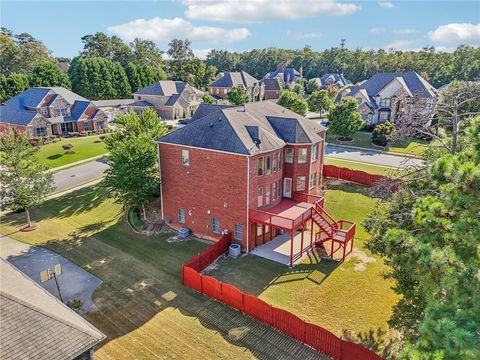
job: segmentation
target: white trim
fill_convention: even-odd
[[[200,147],[193,146],[180,144],[166,142],[153,140],[158,144],[163,144],[175,146],[180,147],[190,148],[203,150],[233,155],[247,157],[253,156],[252,155],[244,154],[237,153],[224,151],[211,149]]]
[[[157,142],[157,151],[159,170],[160,188],[161,209],[161,214],[163,221],[164,219],[164,202],[163,198],[162,181],[161,167],[160,156],[160,152],[159,145]]]
[[[246,252],[249,253],[249,238],[250,230],[249,211],[249,206],[250,178],[250,157],[247,157],[247,199],[246,208],[247,220],[246,225],[247,223],[246,230],[247,250]]]

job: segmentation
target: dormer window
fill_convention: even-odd
[[[62,117],[68,116],[68,109],[64,108],[56,108],[54,111],[54,115],[57,116],[64,116]]]
[[[390,98],[384,98],[380,100],[380,107],[390,107]]]

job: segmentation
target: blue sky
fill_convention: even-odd
[[[197,54],[203,57],[210,48],[240,51],[267,47],[300,48],[309,43],[315,51],[339,45],[340,39],[345,38],[348,48],[419,49],[426,45],[433,45],[442,50],[448,51],[462,43],[480,46],[480,1],[389,1],[279,0],[218,0],[146,1],[1,1],[1,24],[16,33],[27,32],[40,39],[58,56],[74,57],[82,47],[80,37],[100,31],[111,35],[115,34],[128,41],[137,36],[154,40],[162,49],[166,49],[169,41],[175,37],[190,38]]]

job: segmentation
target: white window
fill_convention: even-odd
[[[68,114],[68,113],[67,109],[63,108],[59,108],[55,109],[55,116],[67,116]]]
[[[299,176],[297,177],[297,181],[296,190],[299,191],[305,191],[305,176]]]
[[[267,156],[269,157],[266,157],[266,174],[269,175],[271,174],[271,156]]]
[[[240,224],[235,224],[234,231],[234,239],[238,240],[242,240],[243,234],[242,225]]]
[[[309,184],[310,188],[312,188],[316,186],[316,182],[317,174],[315,171],[314,173],[310,174],[310,180]]]
[[[299,164],[303,164],[306,163],[307,159],[307,149],[305,148],[299,148],[298,155],[298,162]]]
[[[262,207],[263,205],[263,187],[259,187],[257,191],[257,205],[258,207]]]
[[[263,233],[263,226],[261,224],[257,224],[257,229],[256,234],[257,236],[261,236]]]
[[[178,210],[178,222],[184,224],[185,222],[185,210],[180,208]]]
[[[286,148],[285,151],[285,163],[293,163],[294,155],[294,149],[292,148]]]
[[[380,100],[380,107],[390,107],[390,98],[384,98]]]
[[[181,151],[182,161],[182,165],[187,166],[189,166],[189,150],[182,149],[184,150]]]
[[[311,160],[312,162],[318,159],[318,144],[314,144],[313,146],[312,144],[311,156]]]
[[[97,129],[104,129],[104,121],[97,121],[96,123]]]
[[[213,218],[212,221],[212,231],[215,233],[220,233],[220,222],[218,218]]]
[[[36,130],[34,132],[36,137],[37,136],[45,136],[47,135],[47,131],[46,127],[39,127],[34,129]]]
[[[270,203],[271,189],[270,185],[268,185],[266,186],[265,195],[265,205],[269,205]]]
[[[277,155],[277,161],[278,169],[279,171],[282,167],[281,162],[281,152],[278,152]]]
[[[263,176],[264,174],[264,159],[263,157],[259,157],[258,160],[258,176]]]

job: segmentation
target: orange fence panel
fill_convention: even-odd
[[[202,292],[206,295],[210,297],[214,298],[218,300],[221,300],[221,282],[214,278],[209,276],[203,275],[201,277],[202,288]]]
[[[305,343],[310,346],[322,353],[334,358],[335,359],[340,359],[342,340],[332,333],[325,329],[317,325],[309,323],[305,323]]]
[[[201,275],[194,269],[190,267],[184,265],[182,268],[182,276],[183,284],[199,292],[202,292],[202,282]]]
[[[252,295],[244,293],[243,296],[244,308],[244,312],[249,315],[258,320],[268,325],[272,325],[272,306],[264,301]]]
[[[230,306],[242,312],[244,312],[243,296],[242,292],[232,285],[223,283],[221,285],[221,301]]]
[[[305,322],[299,318],[295,315],[285,310],[279,309],[272,306],[272,325],[279,330],[284,333],[302,342],[305,342]]]

